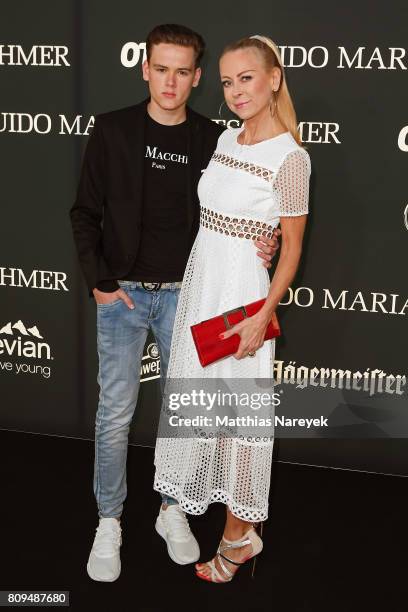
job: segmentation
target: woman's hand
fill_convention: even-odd
[[[220,335],[220,339],[225,339],[235,334],[239,334],[240,338],[241,338],[238,350],[233,356],[237,359],[241,359],[248,356],[249,353],[254,353],[258,349],[263,346],[266,329],[271,317],[269,317],[261,310],[253,316],[245,319]]]
[[[274,228],[272,238],[261,236],[256,240],[254,242],[255,247],[258,249],[257,256],[264,260],[261,264],[268,269],[271,268],[271,261],[274,256],[279,248],[279,243],[278,238],[281,234],[281,230],[278,228]]]

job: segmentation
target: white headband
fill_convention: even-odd
[[[279,51],[275,43],[268,38],[264,36],[258,35],[253,35],[249,37],[252,39],[256,39],[262,42],[272,49],[277,59],[280,66],[283,67],[282,65],[280,56]]]

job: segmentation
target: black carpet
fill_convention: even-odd
[[[251,580],[249,563],[240,570],[230,584],[214,585],[195,578],[193,566],[177,566],[168,558],[164,542],[155,532],[154,523],[160,502],[158,494],[152,490],[153,449],[130,447],[128,462],[128,495],[122,520],[123,537],[121,577],[114,583],[95,583],[86,574],[86,563],[97,523],[97,513],[92,491],[93,443],[79,440],[0,431],[1,499],[1,590],[69,590],[72,610],[131,611],[159,611],[186,610],[307,612],[366,611],[408,612],[408,525],[407,502],[408,479],[404,478],[275,463],[273,467],[269,519],[264,526],[264,550],[257,560],[255,578]],[[204,516],[190,518],[190,524],[200,544],[203,561],[213,556],[222,533],[225,506],[215,503]]]

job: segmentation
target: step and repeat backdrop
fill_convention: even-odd
[[[96,114],[134,104],[148,95],[141,68],[145,55],[145,35],[158,23],[182,23],[200,32],[207,42],[202,81],[191,97],[192,108],[232,128],[239,125],[234,115],[218,115],[222,97],[217,60],[225,44],[245,35],[264,34],[277,41],[296,108],[301,135],[311,157],[310,213],[301,268],[278,310],[284,332],[276,353],[276,371],[295,385],[297,378],[312,372],[321,380],[334,379],[339,402],[354,410],[348,391],[353,383],[364,381],[360,399],[365,409],[353,413],[367,429],[356,439],[281,439],[276,446],[277,460],[408,475],[408,429],[385,426],[392,421],[392,402],[397,395],[404,408],[407,388],[407,332],[408,298],[407,265],[408,223],[408,59],[406,30],[408,7],[404,0],[379,1],[361,0],[348,4],[293,0],[289,3],[258,2],[256,6],[241,0],[224,4],[210,0],[201,5],[182,1],[141,4],[130,0],[3,1],[0,34],[0,152],[1,156],[0,287],[0,370],[1,392],[0,428],[46,434],[93,439],[97,397],[96,304],[89,298],[76,258],[68,212],[74,200],[82,156]],[[159,382],[160,360],[154,337],[149,337],[143,357],[141,391],[132,426],[131,443],[153,446],[160,404]]]

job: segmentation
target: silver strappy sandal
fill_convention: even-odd
[[[243,535],[240,539],[233,541],[227,540],[224,536],[222,539],[217,551],[216,556],[212,560],[205,563],[211,570],[211,575],[207,576],[196,570],[196,575],[200,578],[207,581],[218,583],[223,583],[231,581],[237,571],[231,572],[225,565],[224,560],[238,567],[242,565],[251,558],[254,558],[252,577],[254,572],[256,557],[263,549],[263,542],[256,532],[254,526],[251,526],[250,530]],[[229,558],[225,554],[228,550],[240,548],[247,545],[252,545],[252,553],[240,562],[235,561]],[[224,575],[219,572],[215,564],[216,558],[220,567]]]

